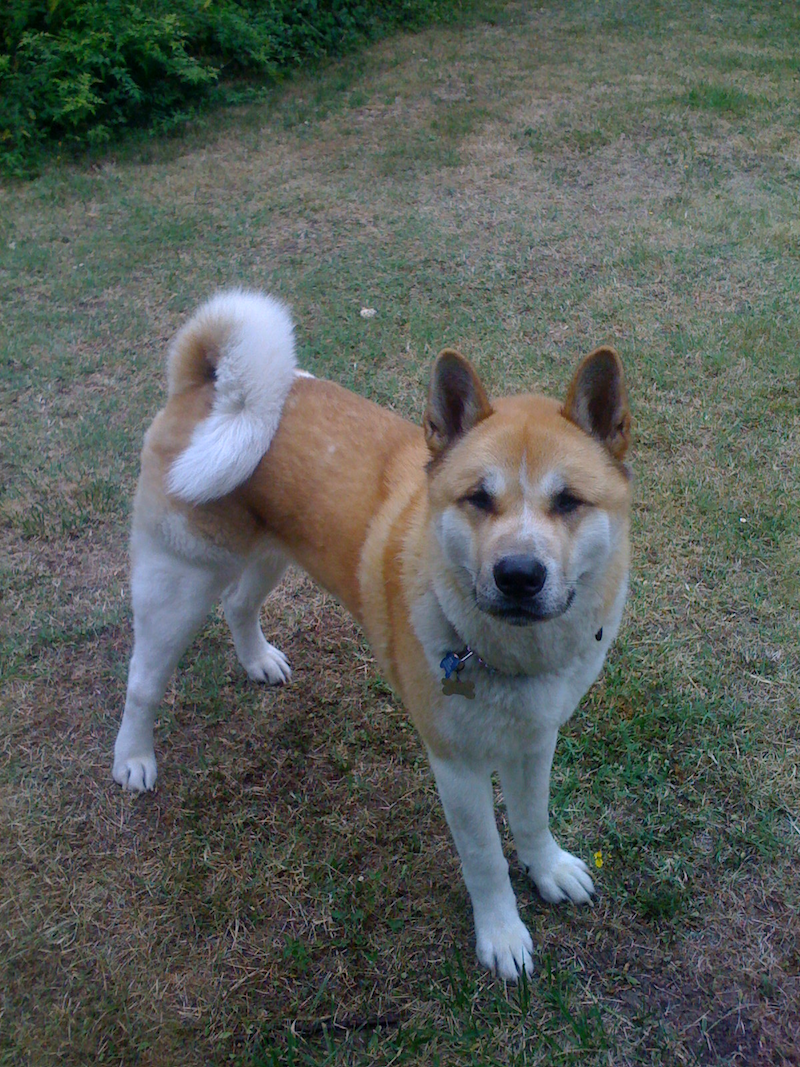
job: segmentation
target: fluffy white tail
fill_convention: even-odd
[[[174,461],[166,483],[169,492],[190,503],[202,503],[221,498],[250,477],[266,451],[279,425],[282,409],[294,379],[296,366],[292,322],[287,307],[269,296],[241,291],[221,292],[203,305],[179,332],[171,349],[168,366],[170,396],[213,383],[212,412],[195,427],[190,444]]]

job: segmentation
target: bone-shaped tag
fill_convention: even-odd
[[[475,698],[475,689],[474,682],[470,681],[460,682],[457,675],[447,679],[442,679],[442,690],[443,694],[448,696],[453,695],[462,696],[469,700]]]

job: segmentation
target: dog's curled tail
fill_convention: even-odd
[[[169,397],[213,385],[211,412],[196,425],[190,443],[172,464],[167,481],[168,492],[195,505],[221,498],[246,480],[258,465],[278,427],[282,409],[294,379],[296,367],[292,322],[288,309],[270,296],[237,290],[221,292],[204,304],[178,333],[171,348],[168,363]]]

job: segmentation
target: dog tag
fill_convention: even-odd
[[[474,682],[470,681],[460,682],[456,674],[454,677],[442,679],[442,691],[444,695],[451,696],[451,695],[462,696],[468,699],[473,699],[475,695],[475,689]]]

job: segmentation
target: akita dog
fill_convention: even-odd
[[[595,889],[586,864],[558,846],[548,827],[549,776],[558,732],[598,674],[619,626],[627,590],[631,477],[622,461],[629,442],[630,417],[621,361],[611,348],[599,348],[580,363],[563,402],[534,394],[490,401],[472,365],[454,350],[442,351],[434,365],[422,429],[329,381],[296,370],[292,323],[286,308],[270,297],[238,291],[221,293],[204,305],[177,335],[169,357],[169,399],[147,432],[135,502],[131,548],[134,641],[124,713],[115,748],[113,776],[125,789],[150,790],[156,782],[153,719],[175,665],[219,596],[239,658],[251,679],[276,685],[290,680],[285,656],[263,638],[259,607],[292,560],[346,605],[365,630],[382,671],[407,706],[425,745],[473,906],[478,961],[506,980],[533,969],[531,938],[518,913],[494,815],[491,773],[498,772],[519,859],[545,900],[587,902]]]

